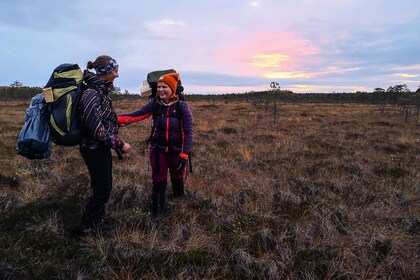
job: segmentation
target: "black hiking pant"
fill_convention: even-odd
[[[91,182],[92,194],[88,200],[87,204],[86,204],[82,219],[82,223],[88,226],[98,224],[105,214],[105,205],[109,200],[112,188],[112,157],[110,148],[103,148],[105,149],[89,150],[81,150],[81,154],[87,166],[89,173]]]

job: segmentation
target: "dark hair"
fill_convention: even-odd
[[[87,62],[87,69],[92,69],[105,65],[111,60],[114,59],[110,56],[106,55],[100,55],[102,56],[98,56],[94,62],[90,61]]]

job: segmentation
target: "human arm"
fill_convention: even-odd
[[[193,119],[191,111],[187,102],[183,102],[181,107],[182,113],[182,150],[179,156],[186,161],[188,160],[188,159],[192,144],[193,130]]]
[[[155,100],[152,100],[148,102],[148,103],[138,110],[131,113],[123,114],[119,114],[117,117],[117,121],[120,126],[124,126],[139,121],[146,119],[152,115],[153,113],[153,108]]]
[[[115,149],[122,149],[125,143],[117,137],[118,127],[116,123],[116,117],[115,112],[110,102],[106,102],[105,97],[95,90],[89,90],[82,95],[82,117],[86,129],[92,140],[102,143],[105,146]]]

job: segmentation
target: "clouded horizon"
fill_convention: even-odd
[[[95,59],[98,55],[107,54],[113,56],[120,65],[120,78],[115,81],[115,85],[132,93],[137,93],[148,72],[160,69],[175,68],[180,74],[187,94],[238,93],[267,90],[271,81],[278,82],[281,88],[299,92],[342,92],[371,91],[378,87],[385,89],[398,84],[406,84],[410,90],[415,91],[420,87],[420,2],[416,0],[388,1],[378,0],[266,0],[228,0],[132,1],[82,0],[64,1],[42,0],[3,0],[0,4],[0,55],[2,70],[0,85],[10,85],[16,80],[27,86],[44,86],[54,68],[61,63],[77,63],[84,69],[87,61]]]

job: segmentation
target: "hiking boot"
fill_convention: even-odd
[[[88,235],[90,235],[99,230],[104,223],[105,209],[105,207],[101,207],[101,208],[93,212],[87,212],[86,210],[83,212],[81,222],[78,231],[79,231],[81,236]]]
[[[81,238],[82,237],[86,237],[88,236],[93,237],[97,237],[101,230],[99,225],[93,225],[89,226],[81,224],[79,226],[75,228],[70,230],[70,232],[73,236]]]
[[[165,205],[165,194],[166,184],[164,183],[155,183],[153,184],[152,197],[152,212],[155,217],[162,216]]]
[[[177,179],[173,181],[172,180],[172,184],[173,196],[176,197],[181,197],[185,195],[184,187],[184,183],[183,179]]]

